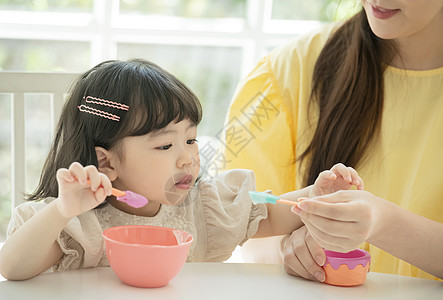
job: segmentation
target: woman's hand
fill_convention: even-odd
[[[356,249],[372,235],[375,231],[375,226],[379,218],[376,205],[376,197],[369,192],[358,190],[342,190],[334,193],[307,199],[300,199],[297,207],[293,207],[292,211],[298,214],[310,233],[313,239],[320,245],[326,249],[341,252],[347,252]]]
[[[104,201],[106,197],[112,194],[112,186],[110,181],[106,175],[99,172],[95,166],[89,166],[83,167],[79,162],[75,162],[70,165],[69,169],[62,168],[57,171],[57,179],[59,188],[59,192],[57,200],[57,208],[64,217],[71,218],[81,214],[94,208]]]
[[[302,226],[300,229],[296,230],[282,242],[281,248],[282,256],[286,272],[291,275],[305,278],[311,280],[323,282],[325,279],[325,274],[323,268],[321,267],[325,262],[326,257],[323,249],[313,238],[305,226]]]
[[[338,163],[329,170],[324,171],[320,173],[312,187],[310,191],[310,198],[314,197],[328,194],[333,193],[340,190],[347,190],[353,186],[356,186],[358,190],[364,190],[363,181],[355,170],[351,167],[346,167],[343,163]]]

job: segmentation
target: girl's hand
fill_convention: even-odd
[[[78,162],[75,162],[70,165],[69,169],[62,168],[57,171],[57,178],[59,190],[57,201],[57,208],[64,217],[71,218],[81,214],[94,208],[104,201],[106,197],[112,194],[112,186],[110,181],[106,175],[99,173],[96,167],[91,165],[84,167]]]
[[[329,170],[324,171],[320,173],[313,186],[310,192],[310,197],[314,197],[323,195],[333,193],[340,190],[348,190],[352,186],[356,186],[358,190],[363,190],[363,181],[355,170],[351,167],[347,167],[341,163],[338,163]]]
[[[311,280],[323,282],[325,279],[325,274],[323,268],[321,267],[325,262],[326,259],[324,251],[320,245],[315,241],[305,226],[302,226],[300,229],[296,230],[286,239],[282,245],[282,256],[286,272],[291,275],[305,278]]]
[[[308,229],[314,240],[320,245],[326,249],[341,252],[348,252],[357,248],[373,234],[376,232],[375,227],[378,223],[378,217],[376,197],[369,192],[358,190],[342,190],[334,193],[312,198],[304,199],[300,199],[297,207],[293,207],[292,211],[299,215],[301,219]]]

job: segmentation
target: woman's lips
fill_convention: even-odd
[[[387,19],[392,17],[398,13],[399,11],[400,13],[400,9],[388,9],[373,5],[371,5],[371,9],[372,13],[376,18],[381,19]]]
[[[175,186],[180,189],[189,189],[191,188],[192,176],[193,175],[186,175],[186,176],[182,178],[182,179],[175,183]]]

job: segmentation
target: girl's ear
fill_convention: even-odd
[[[117,172],[115,168],[115,155],[111,152],[101,147],[95,147],[98,163],[98,169],[100,172],[105,174],[111,180],[109,181],[114,181],[117,177]]]

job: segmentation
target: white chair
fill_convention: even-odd
[[[11,209],[23,202],[23,194],[25,190],[25,94],[49,94],[51,100],[50,107],[51,123],[52,129],[54,129],[58,119],[61,108],[63,104],[64,96],[70,85],[78,74],[70,73],[40,73],[18,72],[0,72],[0,94],[11,94],[12,103],[11,104],[11,124],[12,176],[12,183],[11,192],[12,202]]]

